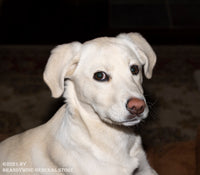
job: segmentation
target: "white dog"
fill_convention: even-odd
[[[129,33],[127,34],[121,34],[116,37],[104,37],[95,39],[84,43],[75,42],[58,46],[53,50],[46,67],[44,74],[44,80],[50,88],[53,97],[59,97],[62,95],[66,100],[66,104],[62,106],[50,121],[43,125],[7,139],[0,144],[0,156],[1,170],[0,174],[33,174],[39,174],[43,175],[52,174],[94,175],[156,175],[156,172],[149,165],[141,145],[141,139],[133,133],[130,127],[138,123],[147,117],[148,109],[143,93],[142,85],[142,66],[144,66],[144,73],[147,78],[151,78],[152,74],[152,70],[156,62],[156,56],[152,49],[145,39],[137,33]]]

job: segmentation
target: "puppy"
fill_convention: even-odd
[[[153,68],[156,62],[156,55],[145,39],[139,33],[129,33],[127,34],[121,34],[116,37],[104,37],[95,39],[84,43],[74,42],[56,47],[52,52],[45,69],[44,74],[44,79],[52,92],[52,96],[56,98],[62,96],[66,99],[66,104],[60,108],[50,121],[43,125],[7,139],[0,144],[0,152],[1,174],[19,174],[30,173],[43,175],[54,174],[93,175],[156,175],[157,173],[151,168],[141,145],[141,138],[135,135],[129,126],[135,125],[148,116],[148,108],[143,94],[142,83],[142,66],[144,66],[144,73],[147,78],[151,78]]]

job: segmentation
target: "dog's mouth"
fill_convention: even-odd
[[[139,114],[130,114],[130,113],[125,115],[124,117],[117,117],[119,118],[115,117],[109,116],[101,118],[101,117],[99,118],[103,119],[101,120],[107,123],[115,125],[128,126],[133,126],[138,124],[146,118],[148,114],[148,110],[146,110],[143,113]]]
[[[137,117],[134,118],[126,120],[120,122],[121,125],[128,126],[132,126],[137,124],[140,123],[141,119]]]
[[[136,125],[136,124],[140,123],[141,120],[142,119],[136,116],[135,117],[131,119],[127,119],[122,121],[116,121],[109,119],[109,123],[116,124],[117,125],[132,126]]]

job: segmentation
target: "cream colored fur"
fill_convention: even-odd
[[[58,46],[52,52],[47,64],[44,74],[44,80],[50,88],[53,97],[58,97],[63,96],[66,100],[66,104],[60,108],[50,121],[43,125],[7,139],[0,144],[0,161],[2,169],[8,167],[4,162],[26,162],[21,168],[53,168],[57,170],[60,168],[68,168],[72,171],[63,174],[84,175],[156,175],[156,173],[149,165],[142,147],[140,136],[136,136],[129,126],[135,125],[147,117],[148,111],[147,105],[141,116],[137,117],[133,120],[128,119],[129,112],[126,108],[127,100],[133,97],[145,100],[142,87],[142,66],[144,66],[144,72],[147,78],[151,78],[156,59],[155,53],[145,39],[140,35],[136,33],[131,33],[127,34],[120,34],[119,36],[111,38],[107,37],[99,38],[83,43],[75,42]],[[105,71],[110,77],[109,81],[101,82],[94,80],[93,76],[96,71]],[[139,75],[132,75],[130,69],[133,64],[138,65],[140,70]],[[40,174],[44,175],[51,174],[61,174],[57,172],[36,172],[37,169],[32,169],[34,174]],[[9,174],[1,172],[0,174]]]

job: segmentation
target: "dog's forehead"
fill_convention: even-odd
[[[136,57],[136,54],[126,45],[119,39],[115,38],[104,37],[102,38],[98,38],[84,43],[81,52],[81,61],[84,62],[88,64],[97,64],[99,65],[104,64],[108,64],[112,65],[113,63],[114,62],[119,64],[123,64],[123,63],[127,64],[127,62],[133,61],[135,60],[136,64],[138,61]]]

